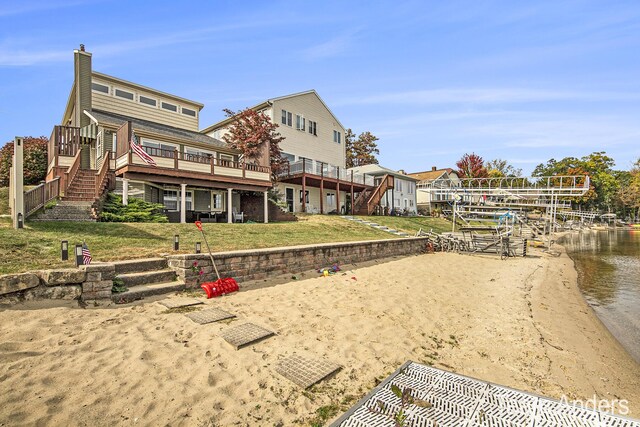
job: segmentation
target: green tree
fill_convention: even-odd
[[[269,150],[269,158],[272,177],[272,181],[275,181],[281,172],[286,168],[288,161],[283,157],[279,144],[284,138],[277,131],[278,125],[272,122],[269,116],[261,112],[257,112],[249,108],[241,111],[235,112],[229,109],[224,109],[225,114],[233,119],[227,133],[223,136],[223,140],[231,147],[239,150],[243,152],[244,157],[247,161],[261,157],[263,148],[268,144]]]
[[[379,139],[368,131],[361,133],[356,140],[355,135],[351,129],[347,129],[345,136],[346,160],[346,164],[347,168],[362,166],[370,164],[379,164],[376,156],[380,153],[376,143]]]
[[[487,170],[489,177],[522,177],[522,170],[511,165],[505,160],[499,158],[486,162],[485,167]]]
[[[47,171],[47,156],[48,138],[44,136],[36,137],[24,137],[24,161],[23,165],[24,175],[24,185],[34,185],[45,179]],[[8,142],[0,150],[0,187],[5,187],[9,185],[9,172],[11,167],[14,148],[13,142]]]

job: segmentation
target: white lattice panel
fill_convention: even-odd
[[[633,420],[575,406],[441,370],[412,362],[408,362],[384,381],[369,394],[335,422],[331,427],[394,427],[393,417],[401,410],[401,400],[390,390],[393,384],[402,390],[410,389],[412,397],[417,401],[428,402],[424,405],[409,405],[405,410],[408,417],[404,424],[409,427],[609,427],[640,427],[640,421]]]

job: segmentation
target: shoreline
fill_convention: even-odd
[[[170,312],[151,300],[123,307],[92,309],[62,307],[33,309],[26,306],[0,311],[0,376],[6,391],[0,399],[0,420],[8,424],[60,424],[127,425],[133,423],[199,425],[309,425],[323,413],[322,424],[334,419],[408,359],[502,385],[558,399],[565,395],[570,399],[628,399],[632,417],[640,415],[640,366],[629,356],[588,305],[578,288],[576,267],[563,249],[557,259],[534,249],[527,257],[502,261],[491,256],[473,256],[444,253],[413,256],[344,267],[343,273],[325,279],[307,271],[298,281],[280,279],[247,283],[242,292],[206,302],[238,315],[238,320],[225,324],[197,325],[180,313]],[[344,367],[334,377],[304,391],[273,371],[278,360],[293,353],[338,363]],[[227,327],[248,321],[273,329],[278,335],[236,352],[217,335]]]

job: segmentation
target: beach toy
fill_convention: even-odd
[[[207,298],[215,297],[220,296],[224,292],[222,289],[223,284],[226,284],[228,289],[231,289],[227,293],[238,291],[239,287],[235,279],[231,278],[221,278],[218,271],[207,240],[202,228],[202,224],[201,221],[196,221],[195,224],[198,229],[201,233],[207,247],[209,253],[210,259],[216,274],[217,281],[213,282],[208,282],[212,290],[210,294],[203,285],[201,286],[207,293]]]
[[[328,277],[329,275],[329,271],[325,269],[324,271],[323,269],[323,275],[324,277]]]

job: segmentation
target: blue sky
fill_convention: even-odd
[[[526,172],[552,157],[581,156],[601,149],[616,159],[618,168],[627,169],[640,155],[640,3],[636,1],[406,1],[383,2],[157,1],[152,2],[72,0],[10,1],[0,2],[0,142],[10,141],[15,135],[48,135],[61,118],[73,79],[73,50],[82,42],[93,55],[93,69],[204,103],[200,123],[203,128],[223,118],[222,108],[241,109],[269,98],[315,88],[346,127],[358,132],[368,130],[380,137],[380,164],[412,172],[437,167],[450,167],[466,152],[476,152],[486,159],[505,158]]]

